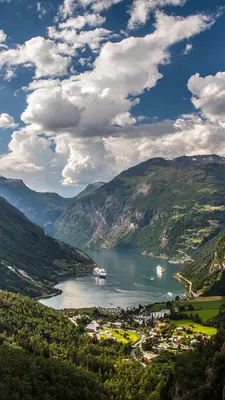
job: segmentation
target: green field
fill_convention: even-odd
[[[214,335],[217,333],[217,329],[212,327],[203,326],[194,322],[190,320],[174,320],[173,322],[177,327],[181,327],[180,326],[185,328],[189,326],[190,326],[193,331],[196,332],[202,333],[210,336]]]
[[[114,337],[117,341],[125,344],[126,343],[130,342],[133,344],[137,342],[140,338],[140,336],[136,333],[132,331],[120,329],[113,329],[109,328],[108,330]],[[126,339],[124,336],[124,334],[127,334],[128,336]]]
[[[190,314],[194,315],[198,314],[203,322],[205,322],[214,317],[218,315],[219,310],[207,309],[203,310],[197,310],[185,312],[186,315],[189,316],[190,316]]]
[[[185,301],[178,301],[175,303],[179,306],[183,305],[184,306],[189,305],[187,304],[192,304],[195,310],[200,310],[198,309],[205,310],[219,310],[221,306],[221,305],[225,303],[225,298],[220,296],[217,296],[213,297],[200,297],[198,298]]]

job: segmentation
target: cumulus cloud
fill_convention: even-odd
[[[85,72],[79,75],[75,75],[61,81],[54,80],[50,82],[46,81],[46,87],[38,89],[32,94],[27,97],[28,106],[22,116],[23,121],[28,124],[32,124],[36,130],[37,125],[45,129],[58,132],[67,131],[78,137],[108,136],[118,134],[118,130],[111,124],[116,118],[116,125],[126,125],[133,122],[130,111],[139,101],[137,96],[147,89],[151,89],[162,76],[158,69],[161,64],[169,63],[170,58],[169,47],[173,44],[190,37],[210,27],[212,22],[211,18],[201,14],[183,18],[157,13],[157,17],[154,32],[144,37],[130,37],[117,42],[108,42],[103,45],[99,55],[94,62],[92,71]],[[70,111],[77,118],[64,118],[67,105]],[[93,31],[81,32],[86,37],[93,37]],[[57,118],[53,125],[54,104],[56,107]],[[78,126],[77,112],[73,113],[73,108],[79,111],[80,118]],[[60,106],[56,103],[55,94],[60,97]],[[51,104],[49,114],[46,104]],[[54,38],[55,31],[50,31]],[[46,122],[49,117],[50,123]],[[45,84],[42,80],[41,85]],[[67,119],[71,122],[66,123]]]
[[[6,113],[2,113],[1,115],[0,113],[0,128],[4,129],[13,128],[16,126],[14,119],[14,118]]]
[[[99,49],[101,42],[105,41],[112,36],[111,31],[103,28],[98,28],[91,30],[83,31],[79,33],[74,29],[66,29],[58,30],[54,25],[53,27],[49,27],[48,32],[50,38],[68,43],[68,44],[72,45],[71,49],[77,50],[76,49],[85,47],[87,44],[91,50],[95,50]]]
[[[88,140],[76,139],[64,136],[56,137],[56,152],[67,154],[67,161],[62,171],[62,184],[66,186],[69,185],[86,185],[91,182],[95,182],[99,180],[106,181],[116,174],[116,170],[114,168],[114,158],[112,152],[106,149],[104,141],[101,138]]]
[[[203,116],[212,122],[218,123],[225,128],[225,72],[218,72],[215,76],[210,75],[203,78],[198,73],[190,78],[188,84],[188,88],[191,92],[193,96],[192,98],[192,102],[196,108],[196,109],[200,109]]]
[[[80,15],[74,18],[69,18],[63,23],[59,23],[59,28],[62,29],[71,28],[79,30],[86,26],[94,27],[99,26],[100,26],[105,23],[106,20],[107,19],[99,14],[95,14],[93,13],[91,14],[85,13],[84,15]]]
[[[155,155],[177,156],[181,153],[194,154],[198,148],[202,154],[224,148],[223,129],[219,123],[215,124],[208,116],[203,118],[199,115],[184,115],[174,121],[168,120],[160,122],[148,123],[140,117],[133,117],[133,109],[140,101],[139,95],[155,86],[163,77],[159,67],[170,62],[171,45],[187,40],[211,27],[214,21],[210,16],[200,14],[187,17],[168,16],[161,12],[157,11],[152,33],[143,36],[120,38],[110,42],[113,33],[101,27],[105,20],[99,13],[121,0],[80,0],[79,5],[88,10],[82,15],[74,16],[75,4],[72,0],[65,0],[60,9],[61,23],[48,29],[49,39],[34,38],[15,48],[0,52],[0,65],[8,75],[18,65],[32,65],[35,69],[35,79],[24,89],[27,105],[20,118],[26,126],[13,134],[12,139],[9,145],[9,153],[0,158],[0,168],[3,174],[23,177],[32,187],[32,180],[37,180],[36,188],[47,187],[53,189],[60,181],[63,186],[83,185],[100,180],[108,180],[124,169]],[[188,82],[193,95],[192,101],[199,101],[203,96],[196,78],[193,85],[194,78]],[[181,1],[169,0],[150,1],[152,10],[167,5],[181,5]],[[89,64],[89,69],[80,73],[75,73],[76,61],[82,65]],[[205,116],[204,104],[196,105]],[[86,53],[87,45],[93,51]],[[69,72],[68,77],[62,76]]]
[[[145,25],[149,17],[149,14],[157,9],[162,8],[166,6],[182,6],[185,4],[186,0],[134,0],[134,1],[130,9],[130,18],[128,22],[128,27],[129,29],[133,29],[137,28],[142,25]]]
[[[78,106],[65,97],[62,91],[59,87],[54,87],[50,89],[45,88],[39,89],[28,95],[27,100],[29,104],[27,108],[21,116],[22,121],[23,121],[27,124],[33,124],[34,131],[38,131],[49,132],[55,133],[69,130],[72,126],[73,128],[78,125],[80,118],[80,112]]]
[[[51,40],[40,37],[36,37],[26,41],[24,45],[20,45],[13,49],[8,49],[4,51],[0,52],[0,70],[4,67],[8,68],[19,65],[29,66],[31,65],[35,67],[35,77],[38,78],[44,76],[54,76],[67,74],[67,69],[70,63],[70,57],[67,57],[60,54],[59,48],[55,42]]]
[[[0,30],[0,43],[2,43],[6,41],[7,36],[3,30]]]
[[[133,117],[130,112],[126,112],[118,114],[117,114],[115,118],[112,119],[112,124],[114,124],[120,126],[131,125],[136,123],[136,118]]]

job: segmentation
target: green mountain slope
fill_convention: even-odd
[[[17,208],[22,212],[33,222],[43,227],[45,227],[52,224],[61,214],[75,199],[66,199],[62,197],[55,193],[39,193],[34,191],[30,189],[24,184],[22,180],[12,179],[7,179],[1,176],[0,177],[0,196],[4,197],[8,202]]]
[[[65,274],[92,270],[94,264],[92,260],[79,249],[75,249],[51,238],[45,235],[43,229],[32,223],[19,211],[2,198],[0,198],[0,289],[23,293],[32,296],[39,296],[54,293],[53,285],[61,275]]]
[[[182,275],[193,283],[192,287],[194,291],[199,292],[205,295],[225,295],[225,231],[222,231],[214,238],[202,247],[200,251],[196,255],[196,260],[191,263],[187,263],[181,271]]]
[[[182,157],[172,160],[167,160],[160,158],[151,159],[125,171],[90,195],[82,198],[69,206],[54,224],[54,236],[72,245],[97,248],[110,247],[121,247],[151,255],[171,257],[178,259],[184,258],[184,253],[192,256],[197,249],[220,232],[225,226],[225,159],[216,155],[208,156]]]

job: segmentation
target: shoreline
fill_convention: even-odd
[[[43,300],[58,296],[59,295],[60,295],[64,292],[60,289],[56,289],[57,291],[53,293],[49,294],[47,294],[44,296],[39,296],[34,298],[34,300]]]

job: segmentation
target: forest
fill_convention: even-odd
[[[145,368],[130,357],[130,345],[118,343],[108,339],[99,341],[84,334],[63,313],[46,307],[27,297],[17,294],[0,291],[0,400],[26,400],[79,399],[90,400],[94,399],[111,400],[179,400],[195,399],[200,400],[221,399],[224,391],[225,367],[225,313],[223,307],[218,316],[213,319],[211,323],[222,329],[207,344],[200,343],[196,349],[182,354],[175,354],[168,352],[163,352],[150,364]]]

